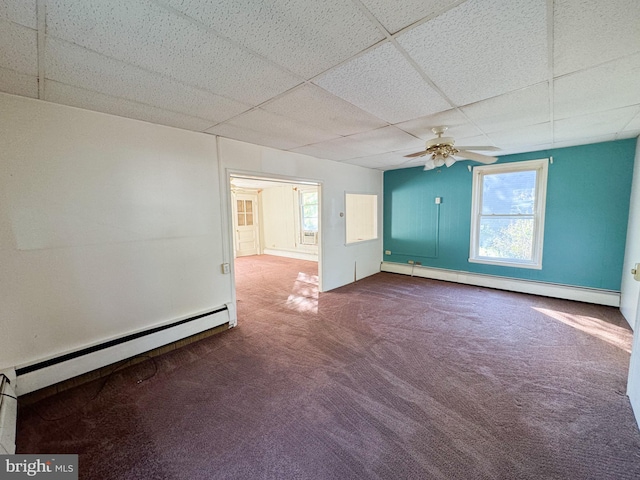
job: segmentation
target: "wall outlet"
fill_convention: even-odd
[[[412,260],[408,260],[409,265],[410,264],[414,264],[414,261]]]
[[[385,255],[391,255],[391,251],[389,250],[385,250]]]
[[[228,263],[224,263],[221,265],[222,273],[225,274],[229,274],[230,272],[230,264]]]
[[[439,204],[438,205],[442,203],[442,197],[435,197],[435,204]]]

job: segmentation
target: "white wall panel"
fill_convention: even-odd
[[[0,277],[0,367],[29,363],[218,307],[232,300],[231,276],[222,274],[219,267],[223,259],[218,170],[214,137],[9,95],[0,94],[0,261],[3,273]]]

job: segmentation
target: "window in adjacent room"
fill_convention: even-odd
[[[318,236],[318,221],[319,207],[318,188],[309,191],[301,190],[299,191],[301,238],[301,244],[306,245],[316,245]]]
[[[472,215],[470,255],[469,261],[474,262],[537,269],[542,269],[543,238],[548,159],[474,167],[473,174]]]
[[[378,202],[378,196],[373,194],[355,194],[347,193],[345,197],[346,223],[346,244],[370,240],[378,238],[377,206]]]

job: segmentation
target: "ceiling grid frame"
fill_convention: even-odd
[[[413,162],[403,158],[413,139],[428,140],[431,128],[451,120],[450,131],[459,143],[502,146],[499,155],[582,143],[610,138],[623,139],[640,135],[640,98],[629,86],[640,81],[640,23],[632,20],[640,10],[635,0],[610,0],[605,7],[590,0],[534,0],[535,7],[522,2],[529,14],[518,15],[508,0],[393,0],[351,0],[349,9],[340,7],[334,0],[325,8],[314,8],[307,16],[300,0],[283,0],[265,10],[267,18],[258,17],[250,0],[225,1],[220,9],[210,0],[190,5],[168,0],[146,0],[140,3],[114,2],[108,11],[96,0],[28,0],[8,0],[0,13],[0,20],[15,23],[17,33],[3,35],[5,60],[0,56],[0,91],[74,106],[75,94],[83,108],[94,110],[204,132],[226,125],[245,124],[243,117],[265,110],[255,118],[272,118],[285,129],[299,130],[301,140],[336,116],[335,139],[283,149],[292,151],[309,146],[310,155],[383,169],[411,166]],[[459,104],[449,92],[465,100],[472,97],[469,72],[460,69],[468,65],[489,65],[491,44],[485,36],[464,35],[464,28],[481,25],[470,16],[477,13],[490,20],[503,14],[503,21],[533,19],[538,26],[541,6],[546,15],[546,70],[549,137],[542,143],[545,125],[532,122],[542,120],[542,93],[524,93],[537,83],[506,91],[503,87],[518,84],[507,80],[492,86],[488,76],[478,77],[477,88],[495,95]],[[407,62],[406,71],[414,70],[415,79],[403,83],[408,91],[398,90],[395,118],[382,118],[384,110],[375,110],[378,122],[369,121],[369,109],[318,84],[323,77],[341,68],[347,70],[332,81],[345,82],[359,77],[353,63],[369,54],[364,66],[384,65],[385,55],[370,55],[387,44],[394,60]],[[435,35],[445,31],[448,22],[465,40],[481,40],[477,56],[462,55],[461,62],[453,71],[463,73],[454,89],[441,87],[428,70],[435,68],[438,82],[448,77],[437,57],[462,51],[455,35]],[[292,61],[282,63],[283,53],[294,52],[297,59],[305,48],[334,41],[354,38],[359,50],[337,47],[341,54],[311,56],[301,69]],[[58,69],[49,57],[53,39],[68,43],[100,57],[81,71],[84,55],[68,56]],[[339,99],[305,121],[303,114],[292,110],[296,98],[309,109],[326,94]],[[208,110],[213,115],[220,108],[232,115],[208,121],[200,116],[208,108],[187,110],[198,97],[212,102]],[[112,63],[124,66],[112,74],[121,76],[121,82],[113,87],[94,79]],[[159,26],[151,24],[149,42],[132,28],[142,26],[146,12]],[[384,94],[387,104],[395,99],[389,80],[383,89],[367,88],[365,95]],[[234,75],[258,74],[260,65],[267,67],[263,77],[239,76],[236,85],[217,65],[226,65]],[[162,94],[145,96],[139,88],[144,85],[166,89],[166,102],[162,102]],[[99,39],[91,41],[92,23],[101,21],[96,12],[109,17],[99,31]],[[585,39],[585,31],[601,26],[623,25],[626,30],[598,29],[597,38]],[[341,11],[353,17],[332,28],[328,15]],[[129,12],[136,18],[123,27],[110,30],[108,21],[116,22]],[[262,47],[257,36],[244,43],[243,35],[254,35],[258,32],[268,33],[267,49]],[[136,71],[145,73],[136,89],[123,90],[126,81],[138,81],[132,76]],[[411,38],[408,51],[399,40],[403,35],[422,26]],[[333,58],[334,62],[310,75],[316,58],[325,62]],[[209,57],[199,57],[192,48],[200,40]],[[597,48],[592,60],[577,38]],[[258,88],[252,96],[248,87],[272,80],[276,83]],[[419,106],[433,98],[432,113],[413,116],[430,108]],[[145,53],[127,53],[123,45],[134,49],[137,41]],[[522,40],[536,42],[536,53],[544,40],[537,35]],[[407,148],[402,148],[402,137],[388,127],[407,133]],[[224,20],[209,21],[206,15],[220,11]],[[513,102],[501,124],[498,110],[507,106]],[[53,31],[48,21],[52,4],[56,17]],[[182,86],[187,94],[183,101],[173,101]],[[384,71],[360,82],[383,80]],[[418,77],[431,94],[420,94]],[[492,41],[505,42],[514,36],[499,35]],[[312,19],[318,20],[318,28],[304,29]],[[238,129],[231,138],[248,141]],[[346,139],[344,156],[335,150]],[[267,140],[269,127],[262,132],[256,138]],[[241,111],[224,101],[246,105]],[[270,48],[279,46],[280,40],[283,50],[272,54]],[[249,23],[234,22],[257,20],[258,31]],[[62,91],[58,77],[69,83]],[[74,69],[85,77],[73,80]],[[11,52],[25,52],[22,61]],[[32,33],[20,33],[17,27],[30,29]],[[628,43],[617,49],[619,37]],[[18,42],[35,41],[35,48]],[[607,79],[613,80],[614,87],[607,90]],[[238,52],[237,69],[234,64],[233,52]],[[416,50],[422,44],[434,50]],[[67,38],[82,38],[81,45]],[[437,53],[431,63],[429,51]],[[345,31],[352,24],[356,33]],[[221,63],[211,56],[221,54]],[[437,29],[430,33],[429,21]],[[418,92],[418,98],[412,98],[410,92]],[[181,41],[183,27],[187,40]],[[131,33],[130,39],[117,37]],[[539,69],[531,79],[537,81]],[[161,66],[162,58],[171,61]],[[187,66],[180,72],[175,66]],[[50,84],[54,98],[47,91]],[[602,125],[601,135],[594,135]],[[532,129],[528,140],[526,129]]]

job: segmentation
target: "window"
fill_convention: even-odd
[[[237,222],[238,226],[253,226],[253,202],[250,200],[237,200]]]
[[[542,254],[548,159],[474,167],[473,176],[472,217],[470,251],[470,262],[502,265],[536,269],[542,269]]]
[[[351,194],[347,193],[345,197],[346,223],[346,244],[370,240],[378,238],[377,210],[378,196],[371,194]]]
[[[301,237],[301,244],[305,245],[313,245],[317,244],[318,230],[318,216],[319,212],[318,195],[317,187],[316,189],[309,191],[300,190],[299,192]]]

